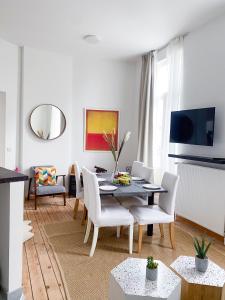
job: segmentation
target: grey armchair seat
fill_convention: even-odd
[[[34,195],[35,203],[35,211],[37,208],[37,199],[38,197],[51,196],[58,195],[62,195],[64,199],[64,206],[66,206],[66,195],[65,180],[65,176],[67,175],[56,175],[56,184],[54,185],[37,185],[36,182],[35,174],[35,170],[37,167],[46,168],[53,168],[55,167],[51,165],[45,166],[41,165],[43,166],[32,166],[30,170],[31,171],[31,175],[29,183],[28,196],[28,201],[30,198],[30,194]],[[58,184],[58,182],[57,182],[59,177],[63,177],[63,184]]]
[[[47,186],[37,187],[36,194],[37,195],[41,196],[42,195],[47,195],[51,194],[49,195],[64,193],[66,192],[66,190],[64,186],[56,184],[55,186]]]

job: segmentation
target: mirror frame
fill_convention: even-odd
[[[31,130],[35,136],[42,140],[43,141],[52,141],[62,136],[66,129],[67,124],[65,115],[61,109],[55,105],[46,103],[38,105],[31,111],[29,118],[29,123]],[[54,107],[58,109],[60,111],[64,118],[65,122],[64,128],[63,129],[61,133],[57,137],[50,139],[46,139],[42,138],[38,135],[36,133],[33,129],[31,123],[31,118],[33,113],[37,108],[41,106],[46,106],[44,105],[49,105]]]

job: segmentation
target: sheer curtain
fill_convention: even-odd
[[[180,102],[182,94],[183,74],[183,37],[179,37],[171,41],[167,47],[164,65],[159,65],[157,52],[155,58],[157,67],[156,70],[156,80],[154,88],[154,118],[153,141],[157,143],[158,150],[153,157],[153,166],[156,170],[156,181],[160,181],[162,176],[165,171],[176,172],[176,168],[173,161],[168,158],[168,153],[174,153],[175,149],[175,144],[171,144],[169,143],[171,111],[179,109]],[[157,126],[157,119],[161,117],[161,123],[161,127]],[[157,71],[161,73],[157,75]]]
[[[144,162],[148,166],[152,166],[153,162],[152,163],[153,131],[153,97],[154,75],[154,55],[152,51],[147,54],[142,56],[141,84],[140,89],[139,115],[139,120],[138,143],[138,152],[137,159]]]

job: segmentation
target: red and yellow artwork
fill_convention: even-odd
[[[98,110],[86,109],[86,121],[85,144],[85,150],[105,151],[109,151],[109,149],[108,145],[105,140],[104,141],[103,134],[104,132],[108,134],[114,132],[115,136],[115,144],[117,150],[118,144],[118,129],[119,111],[109,110]]]

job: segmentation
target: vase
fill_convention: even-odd
[[[112,174],[112,180],[117,176],[119,172],[118,165],[118,161],[115,162],[114,170]]]
[[[147,279],[152,281],[156,281],[158,277],[158,267],[154,269],[150,269],[146,267],[146,277]]]
[[[203,259],[196,256],[195,257],[195,266],[197,271],[202,272],[206,272],[206,271],[208,267],[208,257],[206,257]]]

